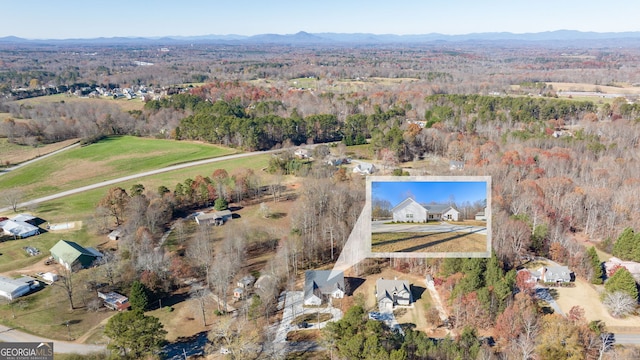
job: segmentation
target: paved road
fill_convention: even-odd
[[[268,151],[261,151],[229,155],[215,158],[196,161],[186,163],[167,167],[109,180],[100,182],[55,194],[35,199],[18,204],[18,208],[22,208],[48,201],[94,189],[111,185],[114,185],[123,182],[148,176],[176,170],[223,161],[237,159],[282,151],[283,150],[270,150]],[[0,208],[0,213],[7,212],[13,209],[10,207]]]
[[[438,224],[428,225],[404,224],[384,224],[388,221],[372,221],[371,228],[372,233],[391,232],[437,232],[441,233],[452,232],[466,232],[486,235],[487,231],[486,227],[463,225],[454,225],[443,222]]]
[[[629,344],[640,345],[640,334],[632,334],[614,333],[613,335],[613,339],[615,344]]]
[[[106,346],[102,345],[92,345],[53,340],[29,334],[0,325],[0,342],[54,342],[54,353],[69,354],[73,353],[82,354],[86,354],[98,352],[102,352],[106,350]]]

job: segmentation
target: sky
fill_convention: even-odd
[[[372,193],[372,199],[380,199],[389,201],[393,208],[412,194],[415,200],[420,203],[428,203],[432,202],[444,204],[448,203],[452,195],[455,202],[458,203],[482,201],[487,198],[487,182],[466,181],[462,182],[441,182],[437,181],[431,182],[410,182],[400,181],[396,182],[372,181],[371,189]]]
[[[140,0],[133,1],[21,0],[3,2],[0,26],[0,37],[15,36],[31,39],[59,39],[133,36],[137,37],[217,35],[290,34],[305,31],[310,33],[333,32],[339,33],[414,34],[440,33],[449,35],[488,32],[530,33],[568,29],[581,31],[612,32],[639,31],[638,15],[640,11],[640,0],[623,0],[608,2],[589,0],[539,0],[535,1],[513,0],[255,0],[198,0],[194,1]]]

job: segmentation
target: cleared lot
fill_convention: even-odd
[[[575,287],[571,288],[561,288],[563,287],[554,288],[557,292],[558,296],[556,301],[565,314],[574,306],[581,306],[585,311],[585,316],[587,321],[599,320],[605,322],[606,326],[611,330],[620,331],[624,328],[629,328],[629,330],[637,330],[640,326],[640,316],[633,316],[623,319],[618,319],[614,318],[610,315],[600,300],[600,293],[596,290],[598,288],[602,289],[602,286],[595,286],[595,289],[583,280],[578,278],[575,282]],[[615,326],[615,330],[610,328]]]

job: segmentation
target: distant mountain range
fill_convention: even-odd
[[[365,45],[386,44],[417,44],[441,42],[468,42],[478,41],[501,42],[557,42],[566,43],[576,42],[582,45],[588,44],[592,41],[599,44],[618,45],[638,45],[640,41],[640,32],[609,32],[603,33],[566,30],[518,34],[506,32],[475,33],[462,35],[448,35],[436,33],[417,35],[372,34],[366,33],[308,33],[303,31],[293,34],[263,34],[250,36],[236,35],[171,36],[159,37],[119,37],[83,39],[26,39],[13,36],[0,37],[0,44],[146,44],[156,44],[160,45],[205,43],[214,44],[271,44],[290,45],[317,44],[336,45],[361,44]]]

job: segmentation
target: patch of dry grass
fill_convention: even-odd
[[[322,335],[319,330],[296,330],[288,333],[286,340],[291,342],[312,341],[317,341],[321,339]]]
[[[372,252],[487,252],[487,239],[486,235],[474,234],[459,232],[448,232],[442,233],[432,232],[428,233],[422,232],[400,232],[396,233],[372,233]]]
[[[0,140],[0,149],[2,165],[10,164],[13,165],[21,163],[50,153],[59,150],[72,144],[78,142],[78,139],[72,139],[52,144],[36,147],[25,145],[20,145],[9,143],[6,138],[5,139]]]
[[[553,86],[553,89],[557,91],[576,91],[581,92],[585,91],[592,92],[597,91],[606,94],[640,94],[640,87],[633,87],[627,84],[620,84],[620,86],[611,86],[599,85],[584,83],[577,83],[555,82],[550,82],[546,84]]]
[[[67,94],[57,94],[55,95],[43,96],[19,100],[15,102],[19,104],[32,105],[54,103],[58,103],[62,102],[66,103],[70,103],[113,104],[119,107],[124,111],[138,110],[142,110],[144,106],[144,102],[139,99],[134,99],[130,100],[123,98],[119,99],[105,98],[92,98],[72,96]]]

